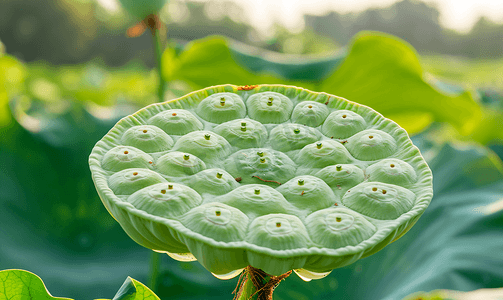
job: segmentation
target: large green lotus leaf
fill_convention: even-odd
[[[167,0],[119,0],[122,5],[130,14],[139,19],[143,19],[149,15],[158,13],[161,9],[167,2]]]
[[[30,272],[22,270],[4,270],[0,272],[0,300],[20,299],[55,300],[64,300],[69,298],[63,298],[53,297],[47,290],[42,280],[36,275]]]
[[[469,132],[474,124],[472,124],[482,116],[480,108],[467,91],[455,96],[442,94],[423,79],[423,72],[417,54],[413,48],[404,41],[391,35],[377,32],[361,32],[354,37],[348,55],[344,61],[334,73],[322,83],[320,89],[326,92],[336,94],[356,102],[371,106],[385,116],[395,120],[410,133],[412,127],[417,133],[417,119],[425,125],[429,124],[428,119],[451,123],[463,131]]]
[[[160,300],[149,288],[140,282],[130,277],[128,277],[112,300]]]

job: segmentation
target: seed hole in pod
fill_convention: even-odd
[[[216,175],[216,177],[220,179],[221,177],[222,179],[222,175],[224,174],[220,173],[217,172]]]
[[[261,158],[260,161],[261,163],[265,163],[266,161],[266,159],[265,158]]]
[[[133,174],[134,176],[138,175],[138,172],[134,172]]]
[[[210,139],[210,134],[205,134],[204,137],[207,141],[208,140]]]
[[[148,131],[147,130],[143,130],[143,133],[147,133]]]
[[[304,180],[303,179],[299,179],[298,181],[298,185],[304,185]]]
[[[260,189],[255,189],[254,192],[257,196],[258,195],[260,194]]]
[[[173,189],[173,185],[168,185],[168,189]]]
[[[215,214],[217,217],[221,215],[221,211],[215,211]]]
[[[375,191],[373,192],[377,191],[377,189],[375,186],[373,189],[372,187],[372,191]]]
[[[257,152],[257,155],[261,157],[263,157],[264,153],[262,151],[258,151],[260,152]]]
[[[312,105],[309,105],[308,108],[312,108]]]
[[[336,167],[336,171],[341,171],[342,170],[342,166],[338,165]]]
[[[382,193],[385,194],[388,192],[386,190],[382,190]]]
[[[176,113],[172,113],[172,116],[176,116],[177,114]]]
[[[295,134],[299,134],[300,133],[300,129],[295,129],[293,131]]]
[[[124,154],[128,155],[126,154],[130,153],[128,151],[124,151]]]
[[[393,168],[396,166],[394,164],[390,164],[390,167]]]
[[[346,118],[348,116],[346,115],[342,115],[342,118]]]
[[[161,191],[162,194],[166,194],[166,190],[164,189],[162,190]]]
[[[342,218],[340,217],[336,217],[336,221],[338,222],[341,222],[342,220]]]
[[[185,159],[183,160],[189,160],[190,159],[190,155],[188,154],[184,154],[183,158]]]
[[[279,227],[277,228],[281,227],[281,223],[279,222],[277,222],[276,225],[276,227]]]
[[[322,143],[318,143],[316,144],[317,148],[317,149],[321,149],[322,147]]]
[[[374,137],[371,135],[370,134],[369,139],[372,139]]]

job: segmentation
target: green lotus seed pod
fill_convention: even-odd
[[[246,104],[250,118],[269,125],[270,123],[277,124],[287,121],[289,119],[293,109],[293,103],[287,96],[274,92],[261,92],[263,93],[258,93],[251,96],[247,99]]]
[[[414,193],[409,190],[399,186],[377,182],[365,182],[354,187],[347,191],[342,200],[343,204],[349,208],[369,217],[376,219],[384,220],[395,219],[410,210],[414,204],[416,197]]]
[[[157,170],[161,173],[165,175],[176,177],[195,174],[205,169],[206,167],[205,163],[200,159],[194,155],[189,154],[182,152],[176,151],[167,153],[159,158],[156,164]]]
[[[330,165],[350,163],[354,160],[351,155],[345,147],[340,142],[332,140],[323,140],[306,145],[295,157],[294,160],[296,162],[304,168],[310,169],[315,168],[322,168]]]
[[[270,187],[262,184],[248,184],[250,185],[241,186],[227,194],[215,199],[215,201],[218,201],[234,207],[245,213],[251,218],[272,213],[289,213],[291,206],[286,200],[281,193]]]
[[[359,214],[349,209],[340,207],[342,208],[330,208],[317,211],[311,214],[307,217],[305,222],[307,230],[313,242],[317,243],[324,247],[336,249],[348,246],[355,246],[373,236],[377,230],[375,226]]]
[[[198,205],[202,202],[201,196],[191,188],[179,183],[161,183],[159,184],[151,185],[136,192],[127,198],[127,202],[131,203],[136,208],[156,216],[167,218],[173,218],[182,215]]]
[[[287,250],[307,247],[311,241],[303,224],[299,218],[295,216],[286,214],[268,214],[268,215],[257,217],[250,225],[246,239],[249,243],[276,250]]]
[[[208,169],[198,173],[191,177],[187,184],[195,190],[200,194],[207,193],[214,195],[220,195],[225,194],[232,191],[240,186],[238,182],[236,182],[235,178],[223,169]]]
[[[312,127],[318,127],[324,122],[328,115],[329,111],[326,105],[313,101],[303,101],[295,106],[291,118],[292,122],[305,125]]]
[[[112,175],[108,180],[108,184],[111,190],[117,195],[129,195],[145,187],[158,183],[167,181],[157,173],[153,171],[147,169],[135,168],[123,170]]]
[[[144,1],[138,0],[119,0],[124,8],[132,15],[138,19],[142,20],[149,15],[158,13],[163,7],[166,4],[167,0],[142,0]]]
[[[354,165],[348,164],[339,164],[325,167],[313,175],[320,178],[330,186],[344,192],[353,187],[364,181],[365,177],[363,170],[358,167]]]
[[[285,85],[263,85],[248,87],[222,85],[203,89],[166,103],[152,104],[120,120],[94,147],[89,159],[92,177],[102,202],[130,237],[142,246],[184,260],[196,260],[219,278],[230,278],[249,265],[276,276],[293,270],[306,280],[323,278],[333,269],[342,267],[375,253],[407,232],[424,212],[432,197],[432,174],[426,163],[403,129],[370,108],[335,96]],[[242,98],[246,106],[236,104]]]
[[[370,130],[366,130],[358,133],[348,139],[345,145],[350,153],[356,158],[358,159],[367,161],[380,159],[388,157],[396,151],[397,146],[393,137],[384,131],[372,129]]]
[[[195,155],[204,161],[209,162],[227,157],[231,154],[231,146],[222,136],[210,131],[195,131],[181,137],[175,144],[173,150],[188,152]]]
[[[222,203],[211,202],[209,203],[203,204],[193,209],[185,215],[180,218],[182,224],[189,229],[204,236],[209,237],[217,241],[226,242],[235,242],[244,240],[249,220],[247,216],[239,210],[235,208]]]
[[[315,129],[307,126],[296,124],[290,123],[279,125],[272,129],[270,133],[270,143],[272,148],[276,150],[284,152],[292,150],[300,149],[306,145],[319,140],[321,137],[321,133]]]
[[[118,146],[113,148],[106,153],[103,158],[102,165],[102,169],[110,171],[118,171],[130,168],[150,168],[153,160],[151,156],[136,148],[127,146]]]
[[[410,186],[417,181],[417,176],[413,167],[409,164],[401,160],[397,159],[384,159],[368,167],[366,171],[369,181],[376,181],[398,185],[406,187]]]
[[[264,146],[267,139],[268,134],[265,126],[258,122],[250,119],[238,119],[229,121],[219,125],[214,128],[213,131],[218,134],[225,138],[231,145],[237,147],[241,149],[250,148],[255,148]]]
[[[155,126],[151,125],[141,125],[132,127],[125,132],[121,140],[122,144],[130,146],[135,147],[148,153],[159,152],[168,150],[172,147],[174,143],[172,138],[159,128]]]
[[[323,124],[322,129],[322,133],[329,137],[332,137],[338,139],[342,139],[347,138],[365,129],[367,125],[364,119],[358,114],[354,112],[347,110],[339,110],[333,112],[328,116]]]
[[[293,178],[275,189],[282,194],[289,202],[306,213],[310,213],[317,210],[333,206],[335,202],[335,195],[329,186],[322,180],[316,177],[308,175],[304,175]]]
[[[286,154],[269,148],[253,148],[236,152],[224,161],[224,169],[236,178],[241,178],[241,183],[245,184],[256,183],[265,184],[276,188],[278,185],[287,181],[295,176],[296,165]]]
[[[246,108],[244,103],[242,99],[238,95],[231,93],[218,93],[210,96],[206,98],[200,102],[197,108],[197,114],[203,119],[210,122],[219,124],[221,123],[239,118],[244,118],[246,115]]]
[[[193,131],[202,130],[204,126],[192,113],[186,110],[182,109],[172,109],[165,111],[161,112],[149,119],[149,124],[155,125],[163,130],[170,135],[183,135]]]

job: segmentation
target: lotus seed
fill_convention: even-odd
[[[190,155],[188,154],[184,154],[183,158],[185,159],[183,160],[189,160],[190,159]]]
[[[316,144],[317,148],[317,149],[321,149],[322,147],[322,143],[318,143]]]
[[[216,177],[220,179],[220,177],[221,179],[223,174],[221,173],[216,173]]]
[[[210,139],[210,134],[205,134],[204,137],[207,141],[208,140]]]
[[[299,179],[298,181],[298,185],[304,185],[304,180],[303,179]]]
[[[254,192],[257,196],[258,195],[260,194],[260,189],[255,189]]]

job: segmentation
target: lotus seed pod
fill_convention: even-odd
[[[409,164],[401,160],[397,159],[384,159],[368,167],[366,171],[369,181],[376,181],[398,185],[406,187],[410,186],[417,181],[417,176],[413,167]]]
[[[376,219],[384,220],[395,219],[410,210],[414,204],[416,197],[414,193],[409,190],[399,186],[377,182],[364,182],[347,191],[342,200],[343,204],[349,208],[369,217]]]
[[[235,208],[222,203],[211,202],[209,203],[203,204],[193,209],[185,215],[180,218],[182,224],[189,229],[204,236],[209,237],[217,241],[226,242],[235,242],[244,240],[249,220],[247,216],[239,210]]]
[[[299,165],[306,169],[321,168],[331,165],[350,163],[354,160],[348,151],[340,142],[332,140],[322,140],[324,141],[319,141],[306,145],[296,156],[294,160]]]
[[[135,168],[130,169],[122,170],[109,177],[108,184],[111,190],[117,195],[129,195],[145,187],[158,183],[167,181],[157,173],[153,171],[147,169]]]
[[[138,0],[119,0],[124,8],[132,15],[138,19],[142,20],[146,17],[151,14],[155,14],[161,10],[167,1],[168,0],[142,0],[144,1]]]
[[[358,159],[367,161],[380,159],[388,157],[395,152],[397,147],[394,138],[386,132],[379,130],[372,129],[370,130],[366,130],[358,133],[348,139],[345,145],[350,153],[356,158]]]
[[[183,135],[193,131],[202,130],[204,126],[192,113],[186,110],[182,109],[173,109],[161,112],[149,119],[149,123],[158,127],[165,131],[169,135]]]
[[[325,167],[313,175],[320,178],[330,186],[344,192],[353,187],[364,181],[365,177],[363,170],[358,167],[354,165],[348,164],[339,164]]]
[[[275,187],[287,181],[295,176],[296,164],[284,153],[268,148],[253,148],[236,152],[224,161],[224,169],[236,178],[241,178],[241,183],[244,184],[257,183],[264,184]]]
[[[123,146],[117,146],[108,151],[103,157],[102,166],[104,170],[113,171],[118,171],[130,168],[150,168],[153,160],[151,156],[147,154],[140,150],[133,147]]]
[[[262,184],[248,184],[250,185],[241,186],[231,192],[216,199],[215,200],[237,208],[246,214],[251,218],[272,213],[286,213],[290,212],[291,205],[286,200],[281,193],[270,187]]]
[[[202,202],[201,196],[191,188],[179,183],[161,183],[159,184],[151,185],[136,192],[127,198],[127,202],[131,203],[136,208],[156,216],[167,218],[173,218],[182,215],[187,212],[192,208],[198,205]]]
[[[125,132],[121,140],[122,144],[130,146],[135,147],[145,152],[150,153],[159,152],[168,150],[172,147],[174,143],[172,138],[159,128],[155,126],[151,125],[142,125],[138,126],[132,127]]]
[[[183,152],[177,151],[167,153],[159,158],[156,164],[157,170],[164,175],[176,177],[195,174],[205,169],[206,167],[205,163],[200,159],[194,155]]]
[[[272,148],[279,151],[286,152],[292,150],[300,149],[310,143],[317,141],[321,138],[321,133],[315,129],[307,126],[296,124],[290,123],[279,125],[272,129],[270,133],[270,143]]]
[[[214,195],[220,195],[228,193],[240,186],[238,182],[236,182],[235,178],[223,169],[208,169],[197,173],[186,183],[200,194],[207,193]]]
[[[324,135],[338,139],[342,139],[347,138],[365,129],[367,125],[364,119],[358,114],[354,112],[347,110],[339,110],[333,112],[328,116],[323,124],[322,128],[322,132]]]
[[[210,96],[201,101],[198,106],[196,111],[199,116],[206,121],[219,124],[228,121],[240,118],[244,118],[246,115],[246,107],[242,99],[238,95],[231,93],[218,93]]]
[[[312,127],[317,127],[321,125],[325,120],[329,114],[329,111],[326,105],[313,101],[303,101],[295,106],[291,118],[292,122],[305,125]]]
[[[307,247],[310,243],[309,237],[303,224],[299,218],[295,216],[286,214],[269,214],[267,215],[258,217],[251,222],[246,240],[251,243],[260,246],[276,250],[287,250]]]
[[[248,113],[251,118],[265,124],[278,124],[286,121],[289,119],[293,109],[293,103],[287,96],[274,92],[263,92],[252,95],[248,98],[246,105],[248,109]]]
[[[150,105],[120,120],[94,147],[89,159],[92,177],[102,202],[130,237],[141,245],[179,260],[196,260],[219,278],[230,278],[249,265],[276,276],[294,269],[304,280],[323,278],[333,269],[342,267],[375,253],[407,232],[425,211],[432,198],[432,174],[425,161],[404,130],[372,109],[336,96],[313,92],[297,87],[278,85],[262,85],[239,87],[232,85],[220,85],[193,92],[178,99]]]
[[[355,246],[373,236],[377,230],[375,226],[367,220],[361,215],[349,209],[340,207],[342,208],[330,208],[317,211],[309,215],[305,221],[307,230],[313,242],[317,243],[324,247],[336,249],[348,246]]]
[[[237,147],[241,149],[263,147],[267,139],[268,134],[265,126],[258,122],[254,120],[248,119],[237,119],[235,120],[229,121],[219,125],[214,128],[213,131],[218,134],[225,138],[232,146]]]
[[[322,180],[316,177],[307,175],[303,175],[294,178],[275,189],[279,192],[292,204],[303,211],[307,214],[317,210],[333,206],[335,202],[335,195],[329,186]]]
[[[210,131],[195,131],[181,137],[175,144],[173,150],[182,151],[196,155],[204,161],[209,162],[227,157],[231,154],[231,146],[222,136]]]

